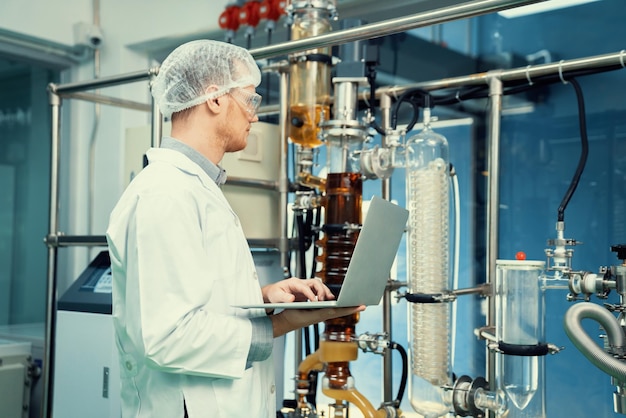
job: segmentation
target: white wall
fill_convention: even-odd
[[[99,52],[98,66],[93,58],[64,70],[62,83],[92,80],[97,76],[106,77],[147,70],[159,64],[150,60],[149,48],[153,45],[174,47],[186,39],[205,37],[219,30],[217,20],[228,0],[179,0],[175,2],[163,0],[112,0],[100,1],[78,0],[3,0],[0,9],[0,32],[22,38],[31,39],[41,44],[59,45],[70,47],[74,45],[74,25],[79,22],[94,23],[94,6],[99,5],[99,19],[103,40]],[[62,100],[62,122],[60,226],[61,231],[69,235],[104,234],[110,212],[126,184],[122,177],[125,128],[150,124],[150,113],[74,100]],[[60,272],[59,292],[63,292],[80,273],[97,252],[103,249],[71,248],[60,252],[60,266],[66,270]],[[148,81],[101,89],[99,94],[150,104]],[[91,171],[89,154],[92,141],[95,145],[95,157]],[[94,191],[91,221],[89,213],[90,188]]]
[[[0,28],[20,34],[48,40],[58,43],[68,45],[73,45],[73,23],[80,20],[91,22],[91,5],[89,1],[79,0],[48,1],[42,0],[3,0],[0,15]]]
[[[113,37],[124,42],[110,47],[117,48],[156,39],[183,37],[196,33],[204,33],[218,29],[217,20],[228,0],[179,0],[175,2],[164,0],[104,0],[99,2],[86,0],[59,0],[52,2],[48,0],[2,0],[0,17],[0,29],[13,32],[66,45],[74,45],[73,24],[77,22],[93,22],[93,3],[100,3],[100,21],[102,30],[106,37]]]

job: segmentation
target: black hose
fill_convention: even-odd
[[[504,95],[518,94],[525,91],[541,86],[554,83],[561,79],[562,82],[566,78],[575,90],[577,98],[579,118],[579,126],[581,141],[581,155],[575,172],[569,187],[564,196],[558,210],[557,220],[560,222],[564,221],[564,213],[566,208],[578,185],[587,161],[589,148],[586,121],[586,114],[583,94],[579,84],[575,79],[570,77],[594,74],[599,71],[577,71],[568,73],[567,77],[563,78],[563,74],[546,76],[539,77],[535,79],[530,83],[519,85],[519,83],[509,83],[509,87],[502,91]],[[465,100],[481,98],[487,97],[488,92],[483,85],[477,88],[466,89],[462,94],[460,90],[451,96],[435,97],[434,102],[438,104],[451,104]],[[398,107],[402,97],[397,101],[396,110]],[[395,128],[396,115],[393,123]]]
[[[530,80],[516,80],[506,81],[504,86],[503,95],[512,95],[521,93],[541,87],[556,83],[560,83],[562,75],[568,80],[574,78],[611,71],[622,68],[620,64],[600,69],[587,69],[570,71],[561,75],[557,74],[550,74],[537,77]],[[479,99],[488,97],[488,86],[484,85],[477,86],[465,87],[454,91],[454,94],[440,94],[433,96],[435,105],[450,105],[469,100]]]
[[[375,84],[376,72],[373,66],[368,66],[368,70],[367,77],[370,88],[369,108],[372,119],[371,118],[370,126],[375,129],[377,133],[384,136],[386,134],[384,129],[381,128],[377,123],[375,117],[375,113],[376,109],[375,104]]]
[[[313,228],[314,215],[312,210],[307,210],[304,226],[305,251],[308,251],[313,243],[314,243],[313,239],[314,235]]]
[[[413,303],[426,304],[437,303],[441,303],[444,301],[442,297],[444,295],[441,293],[430,294],[422,293],[408,293],[408,292],[403,295],[407,301]]]
[[[317,274],[317,263],[316,259],[319,254],[319,247],[315,244],[319,239],[320,232],[321,216],[321,208],[318,207],[315,211],[315,214],[313,222],[313,229],[314,233],[313,238],[313,254],[311,266],[311,272],[310,277],[315,278]],[[318,351],[320,344],[320,337],[319,324],[316,322],[313,326],[314,346],[314,350]]]
[[[320,338],[319,325],[320,324],[316,323],[313,325],[314,335],[314,349],[317,351],[319,349],[320,345]]]
[[[306,279],[306,259],[305,255],[306,251],[305,248],[306,246],[304,230],[304,222],[302,212],[297,212],[296,217],[296,221],[298,237],[298,263],[299,263],[297,271],[298,277],[302,279]]]
[[[411,131],[417,122],[419,117],[419,111],[420,107],[418,103],[416,101],[412,100],[408,102],[412,105],[413,109],[413,114],[411,119],[408,125],[407,126],[406,131],[409,132]]]
[[[581,145],[582,149],[578,165],[569,187],[558,209],[558,221],[560,222],[564,221],[564,213],[567,206],[578,185],[586,164],[589,149],[587,132],[586,127],[586,118],[583,94],[579,84],[575,79],[569,80],[569,82],[574,88],[577,96],[579,119],[579,124],[581,140]]]
[[[418,114],[417,116],[419,105],[417,101],[415,103],[416,97],[422,98],[428,94],[421,89],[409,89],[404,92],[398,99],[394,104],[391,115],[391,128],[395,130],[397,127],[397,121],[398,117],[399,109],[401,105],[404,101],[409,101],[412,106],[414,110],[414,114],[412,120],[417,120]],[[415,123],[413,121],[413,126]]]
[[[459,103],[463,101],[468,100],[474,99],[483,98],[488,96],[488,88],[484,86],[475,87],[467,88],[456,90],[454,94],[448,95],[441,95],[432,96],[434,105],[450,105]]]
[[[317,258],[319,254],[319,247],[315,243],[319,240],[321,219],[321,208],[317,208],[315,211],[315,216],[313,222],[313,240],[312,244],[314,245],[313,249],[313,253],[312,262],[310,273],[310,278],[315,278],[317,273]]]
[[[310,337],[310,331],[308,326],[303,328],[304,336],[304,342],[305,356],[309,356],[311,354]]]
[[[390,347],[396,350],[400,353],[402,360],[402,374],[400,384],[396,398],[395,402],[395,406],[399,407],[402,401],[406,387],[407,383],[408,375],[408,356],[406,351],[403,346],[392,341],[390,343]]]

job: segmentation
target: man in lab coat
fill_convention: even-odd
[[[160,148],[148,150],[149,164],[131,183],[112,212],[107,233],[112,265],[113,287],[113,316],[121,368],[123,418],[221,418],[252,417],[267,418],[276,416],[274,371],[271,354],[273,338],[304,326],[361,311],[364,307],[335,309],[285,310],[277,314],[268,314],[265,309],[239,309],[232,305],[332,298],[330,291],[318,280],[286,279],[265,287],[260,287],[251,253],[237,217],[219,187],[225,180],[225,173],[218,165],[225,153],[244,149],[251,124],[259,120],[256,113],[261,97],[254,92],[262,75],[248,50],[222,42],[201,40],[187,43],[174,50],[163,63],[152,86],[152,93],[163,115],[172,119],[171,137],[163,138]]]

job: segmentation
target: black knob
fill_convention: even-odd
[[[620,244],[616,245],[612,245],[611,247],[611,251],[616,253],[619,260],[626,260],[626,244]]]
[[[301,128],[304,124],[304,121],[301,119],[297,117],[293,117],[291,120],[291,124],[295,127],[297,128]]]

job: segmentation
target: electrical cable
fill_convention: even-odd
[[[568,79],[569,82],[575,90],[577,98],[579,117],[579,125],[581,140],[581,155],[576,170],[569,187],[558,209],[558,221],[560,222],[564,221],[564,213],[566,208],[578,185],[586,164],[589,149],[586,125],[586,118],[584,100],[583,94],[579,84],[575,79]]]

